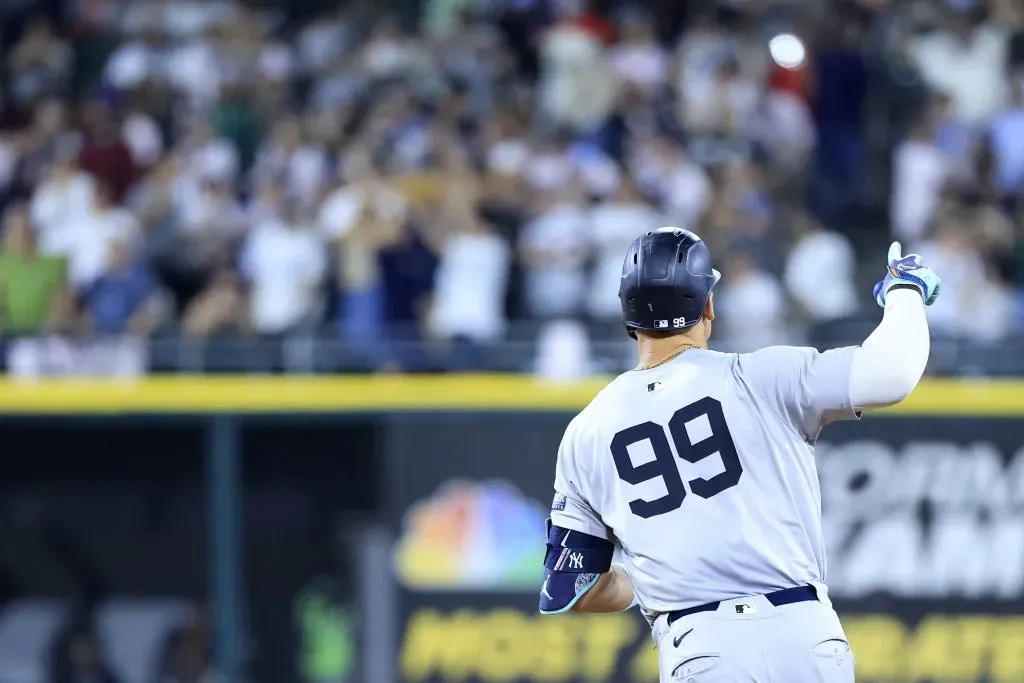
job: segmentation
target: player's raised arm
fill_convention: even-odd
[[[900,402],[910,394],[922,377],[928,360],[930,349],[930,337],[924,307],[933,303],[939,294],[941,280],[931,269],[922,264],[920,257],[914,254],[903,257],[899,243],[895,242],[890,246],[886,275],[874,288],[875,301],[885,310],[880,324],[855,352],[850,375],[850,397],[852,404],[858,408],[884,407]]]
[[[547,526],[544,580],[540,590],[539,611],[547,615],[564,613],[571,610],[581,612],[615,612],[628,608],[633,602],[633,587],[624,571],[611,565],[616,545],[604,523],[586,499],[587,487],[580,475],[576,460],[581,448],[581,438],[575,420],[567,429],[559,449],[555,477],[555,493]]]
[[[861,409],[882,407],[898,403],[909,395],[922,376],[928,359],[930,342],[924,306],[935,301],[941,280],[914,255],[903,257],[898,242],[890,247],[886,276],[875,287],[874,296],[884,310],[883,319],[876,329],[862,344],[819,352],[812,348],[771,347],[738,357],[741,378],[754,392],[762,396],[788,422],[808,440],[815,440],[823,425],[836,420],[855,419]]]

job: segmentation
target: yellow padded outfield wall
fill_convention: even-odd
[[[107,414],[130,413],[285,412],[425,411],[442,410],[537,411],[578,412],[609,380],[597,379],[571,384],[551,384],[529,376],[485,375],[394,376],[367,376],[276,377],[272,376],[153,377],[130,381],[104,380],[45,380],[34,382],[0,381],[0,414]],[[1024,381],[958,380],[925,380],[906,402],[878,413],[895,415],[1024,416]]]

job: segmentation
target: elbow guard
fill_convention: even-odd
[[[544,582],[540,589],[539,611],[545,615],[565,613],[591,588],[596,584],[601,574],[610,571],[615,544],[603,538],[553,525],[548,519],[547,549],[544,563],[545,569]]]

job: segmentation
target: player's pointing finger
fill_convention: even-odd
[[[902,250],[900,242],[894,241],[890,246],[888,253],[888,262],[891,263],[898,260],[902,259]]]

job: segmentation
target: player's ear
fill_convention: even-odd
[[[713,302],[714,294],[710,292],[703,314],[704,318],[709,321],[713,321],[715,317]]]

